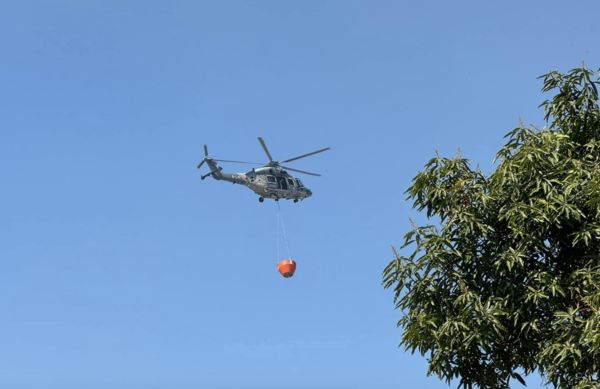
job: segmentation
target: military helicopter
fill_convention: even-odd
[[[287,173],[287,170],[314,176],[320,176],[320,174],[304,171],[280,165],[280,161],[274,161],[262,137],[258,137],[259,142],[263,149],[269,160],[266,164],[242,161],[215,159],[209,156],[207,145],[204,145],[204,159],[198,164],[197,168],[200,169],[205,162],[211,171],[201,176],[202,181],[210,175],[217,180],[222,180],[246,186],[259,195],[259,202],[263,203],[265,198],[269,198],[277,201],[280,199],[289,199],[297,202],[311,196],[313,192],[304,186],[300,180]],[[216,162],[225,162],[258,165],[262,165],[245,173],[230,173],[224,171]],[[283,163],[287,163],[293,161],[326,151],[331,148],[327,147],[319,150],[281,161]]]

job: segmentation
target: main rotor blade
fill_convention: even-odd
[[[268,157],[270,162],[273,162],[273,159],[262,137],[258,137],[258,139],[261,145]]]
[[[208,157],[208,149],[206,144],[205,143],[204,148],[205,157]]]
[[[211,160],[220,162],[237,163],[241,164],[260,165],[264,165],[264,163],[260,163],[243,161],[229,160],[217,159],[213,159]]]
[[[313,173],[301,170],[288,167],[282,166],[280,165],[281,168],[288,170],[305,174],[315,176],[321,176],[321,174]]]
[[[328,147],[309,153],[305,154],[292,158],[282,161],[284,163],[289,162],[303,158],[319,153],[329,150],[330,150],[330,147]]]

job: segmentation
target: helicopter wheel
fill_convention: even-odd
[[[259,202],[262,202],[260,203],[264,202],[264,198],[263,197],[259,197]]]
[[[298,201],[298,199],[294,199],[294,203],[297,203]]]

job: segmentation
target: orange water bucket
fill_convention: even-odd
[[[282,260],[278,264],[278,269],[281,274],[285,277],[288,278],[293,276],[296,269],[296,262],[290,258]]]

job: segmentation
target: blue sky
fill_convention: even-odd
[[[3,184],[0,193],[0,387],[19,389],[50,388],[443,388],[447,385],[426,374],[426,360],[397,347],[400,337],[390,293],[380,288],[381,272],[409,226],[409,216],[422,221],[403,197],[411,179],[435,152],[452,156],[457,150],[487,171],[503,137],[519,120],[542,126],[540,82],[536,77],[552,69],[568,70],[584,61],[593,68],[600,67],[598,2],[587,0],[576,3],[549,1],[462,2],[340,1],[23,1],[3,2],[0,17],[0,175]],[[293,163],[296,168],[320,172],[324,176],[302,178],[315,195],[303,203],[281,203],[292,256],[299,262],[295,278],[285,280],[276,271],[276,204],[269,201],[261,205],[248,189],[210,180],[200,181],[196,168],[205,142],[214,157],[264,161],[256,136],[263,136],[276,158],[283,159],[329,145],[332,151]],[[528,378],[529,387],[540,386],[538,377]],[[229,170],[246,168],[227,164]]]

